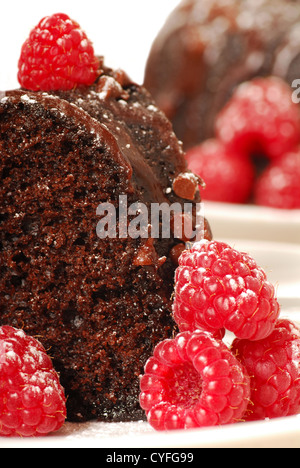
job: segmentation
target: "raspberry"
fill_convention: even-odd
[[[203,199],[214,201],[232,203],[243,203],[247,202],[252,191],[254,180],[254,169],[250,159],[227,149],[222,143],[214,139],[211,139],[188,151],[186,156],[189,168],[204,180],[206,186],[202,188]]]
[[[300,187],[299,183],[300,177],[300,150],[298,150],[285,155],[279,160],[272,163],[262,174],[257,181],[254,192],[255,202],[258,205],[284,209],[300,209]]]
[[[264,271],[249,254],[237,251],[225,243],[217,241],[208,241],[204,240],[194,244],[191,249],[183,252],[179,259],[179,265],[175,274],[175,289],[173,307],[174,318],[180,331],[193,331],[198,328],[202,328],[212,332],[224,328],[242,339],[259,340],[268,336],[273,330],[279,314],[279,305],[275,296],[274,286],[268,282]]]
[[[216,120],[216,135],[227,145],[230,150],[247,154],[262,154],[268,158],[275,159],[290,151],[299,143],[300,127],[300,117],[298,105],[293,103],[291,97],[291,89],[284,81],[276,77],[257,78],[238,86],[231,99],[220,113]]]
[[[300,331],[291,321],[282,319],[278,321],[272,334],[265,339],[257,342],[250,342],[246,340],[235,340],[232,345],[232,350],[242,362],[251,377],[251,403],[248,408],[246,420],[258,420],[269,418],[283,417],[298,414],[300,410]]]
[[[18,78],[20,84],[23,88],[34,91],[65,90],[71,89],[79,85],[91,85],[96,79],[99,66],[99,60],[95,57],[93,47],[91,42],[87,37],[85,33],[76,22],[72,20],[65,14],[59,13],[43,18],[39,23],[31,32],[28,38],[22,46],[18,67],[19,67]]]
[[[140,405],[145,410],[149,424],[157,430],[184,429],[233,423],[242,419],[249,402],[250,392],[250,380],[244,368],[221,340],[216,340],[209,332],[198,330],[194,332],[186,332],[180,333],[173,339],[166,340],[158,344],[153,355],[146,363],[145,372],[140,381]]]
[[[42,345],[35,339],[25,334],[22,330],[18,330],[9,326],[1,326],[0,331],[0,436],[21,436],[25,437],[45,435],[58,430],[63,424],[66,418],[66,409],[64,391],[60,384],[58,375],[53,368],[51,360],[47,355]]]

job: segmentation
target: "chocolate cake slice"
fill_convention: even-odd
[[[38,338],[50,353],[67,395],[68,421],[84,421],[96,418],[105,421],[125,421],[143,419],[145,415],[138,404],[139,376],[156,343],[173,335],[174,324],[171,314],[171,301],[176,255],[184,246],[184,238],[178,239],[172,234],[167,238],[119,236],[118,228],[115,236],[101,238],[96,229],[100,219],[98,208],[105,202],[115,208],[116,222],[120,216],[120,196],[126,197],[128,205],[139,202],[151,209],[151,203],[192,203],[195,208],[200,201],[197,181],[187,171],[182,149],[167,118],[157,109],[147,91],[134,83],[121,71],[108,69],[102,64],[101,74],[92,86],[83,86],[71,91],[31,92],[22,89],[5,92],[0,97],[0,323],[15,326]],[[211,238],[209,227],[205,221],[202,236]]]

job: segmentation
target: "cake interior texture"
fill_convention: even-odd
[[[102,73],[93,86],[62,92],[29,92],[21,89],[4,92],[0,96],[0,325],[8,324],[24,330],[41,341],[52,358],[66,392],[68,420],[134,421],[145,418],[139,404],[139,377],[157,342],[173,336],[175,326],[171,312],[175,262],[171,254],[176,245],[184,246],[183,239],[167,238],[98,238],[96,228],[98,221],[97,208],[102,202],[114,205],[118,220],[120,195],[127,195],[128,205],[140,201],[150,208],[150,203],[184,203],[189,201],[195,205],[200,202],[199,189],[195,187],[194,199],[186,200],[172,190],[178,175],[188,173],[182,148],[167,118],[158,109],[146,90],[132,82],[123,71],[109,69],[102,64]],[[205,221],[202,237],[211,238],[209,226]]]

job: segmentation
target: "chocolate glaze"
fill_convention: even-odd
[[[272,74],[282,77],[291,85],[294,79],[299,78],[300,56],[300,0],[183,0],[171,14],[154,42],[146,66],[144,84],[151,93],[159,106],[171,120],[178,138],[182,140],[186,149],[214,135],[214,123],[216,115],[228,100],[237,84],[257,76],[266,76]]]

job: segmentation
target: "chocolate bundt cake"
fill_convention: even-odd
[[[107,69],[102,63],[101,74],[92,86],[80,86],[70,91],[32,92],[21,89],[0,93],[0,325],[9,324],[39,338],[51,356],[67,395],[67,413],[69,421],[84,421],[95,418],[105,421],[125,421],[143,419],[144,414],[139,405],[139,375],[157,342],[172,335],[175,326],[170,312],[176,254],[184,244],[173,235],[167,238],[100,237],[96,229],[100,218],[97,210],[101,203],[109,203],[115,208],[117,220],[120,212],[119,196],[127,196],[128,206],[139,201],[149,207],[151,203],[183,204],[188,201],[195,206],[200,200],[197,179],[188,176],[182,149],[167,118],[157,109],[147,91],[130,80],[123,71]],[[210,239],[209,226],[205,223],[202,235]]]
[[[187,149],[213,136],[215,116],[227,101],[236,85],[257,76],[275,75],[285,79],[290,86],[295,79],[299,79],[300,61],[300,0],[183,0],[171,14],[153,44],[146,66],[144,83],[160,107],[172,121],[175,132]]]

